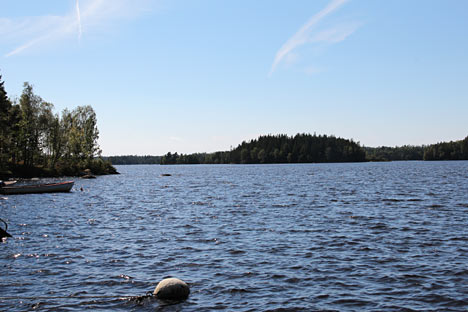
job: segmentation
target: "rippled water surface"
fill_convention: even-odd
[[[77,180],[70,194],[11,195],[0,201],[0,217],[9,222],[9,231],[14,237],[0,242],[0,311],[216,311],[467,311],[468,304],[468,162],[393,162],[352,164],[166,166],[119,166],[120,175],[99,177],[95,180]],[[187,301],[171,305],[152,299],[134,300],[118,296],[141,295],[153,290],[159,280],[170,276],[181,278],[191,285],[191,295]]]

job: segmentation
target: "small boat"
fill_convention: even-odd
[[[44,193],[59,192],[69,192],[74,185],[74,181],[65,181],[67,182],[53,183],[46,184],[24,185],[16,185],[6,186],[0,187],[0,193],[5,195],[20,194]]]

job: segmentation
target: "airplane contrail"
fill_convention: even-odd
[[[309,39],[309,31],[325,17],[331,13],[336,10],[344,4],[350,0],[331,0],[327,6],[319,12],[310,18],[308,22],[301,27],[277,52],[269,73],[270,78],[277,66],[288,54],[299,46],[305,44]]]
[[[81,40],[82,32],[81,18],[79,4],[79,0],[76,0],[76,11],[77,15],[78,29],[78,39]]]

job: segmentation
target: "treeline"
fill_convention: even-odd
[[[409,160],[424,160],[428,161],[435,160],[468,160],[468,135],[465,139],[457,141],[443,142],[425,146],[408,146],[408,145],[400,147],[364,147],[366,154],[366,159],[370,161],[386,161]]]
[[[280,135],[271,135],[261,136],[248,142],[243,142],[236,148],[230,151],[205,154],[191,154],[187,155],[174,153],[169,153],[163,156],[160,164],[260,164],[283,163],[312,163],[335,162],[361,162],[366,160],[366,154],[362,147],[354,141],[325,135],[298,134],[294,136]]]
[[[130,155],[127,155],[123,156],[112,156],[104,157],[102,158],[109,161],[114,165],[119,165],[140,164],[160,164],[162,156],[152,156],[148,155],[144,156]]]
[[[91,106],[80,106],[71,111],[66,109],[62,112],[61,116],[53,112],[54,106],[35,94],[32,85],[26,82],[21,95],[19,99],[10,99],[7,95],[1,75],[0,76],[0,176],[4,178],[10,176],[45,176],[80,175],[84,169],[89,169],[95,174],[104,174],[116,172],[111,163],[100,158],[101,152],[97,141],[99,136],[96,115]]]
[[[168,153],[161,157],[160,163],[161,165],[174,164],[207,164],[222,163],[226,162],[210,162],[211,158],[210,158],[212,154],[204,153],[182,154],[168,152]],[[217,152],[219,154],[223,154],[227,152]]]
[[[388,161],[411,160],[423,160],[424,156],[425,146],[416,146],[407,145],[399,147],[384,147],[386,146],[378,147],[364,147],[366,154],[366,159],[369,161]]]
[[[424,151],[424,160],[468,160],[468,136],[464,139],[459,141],[455,141],[445,142],[434,144],[426,147]]]
[[[262,136],[257,139],[242,143],[236,148],[230,151],[223,151],[212,153],[179,154],[170,152],[162,156],[118,156],[106,157],[115,164],[231,164],[285,163],[330,162],[392,161],[419,160],[468,160],[468,136],[463,140],[439,143],[426,146],[415,146],[407,145],[399,147],[362,147],[350,140],[323,135],[298,134],[292,138],[286,135],[272,135]]]

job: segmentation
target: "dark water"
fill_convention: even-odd
[[[230,166],[118,166],[121,175],[100,177],[95,180],[77,180],[72,194],[10,195],[7,200],[0,200],[0,217],[8,221],[13,238],[0,243],[0,311],[219,311],[468,311],[468,162],[395,162],[390,163]],[[159,280],[170,275],[189,282],[191,294],[187,301],[169,306],[154,299],[135,300],[118,297],[126,295],[142,295],[153,290]],[[163,172],[173,176],[162,177]]]

